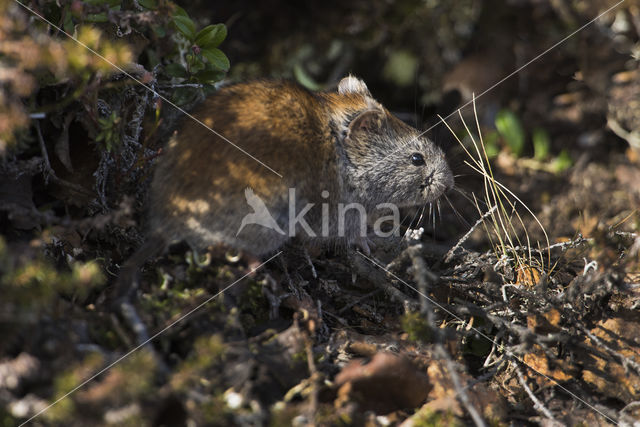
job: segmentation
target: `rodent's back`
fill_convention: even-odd
[[[150,192],[149,206],[151,232],[167,235],[168,240],[184,238],[185,226],[192,216],[206,228],[208,220],[220,222],[226,215],[235,216],[247,209],[243,191],[249,186],[264,199],[287,198],[287,188],[297,188],[305,192],[304,185],[314,185],[305,178],[335,174],[330,133],[324,119],[322,98],[291,82],[259,80],[225,87],[204,101],[192,114],[197,119],[280,174],[280,177],[240,150],[199,124],[187,119],[170,140],[165,152],[158,161]]]

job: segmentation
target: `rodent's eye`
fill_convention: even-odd
[[[413,165],[418,166],[424,165],[425,163],[424,157],[419,153],[413,153],[410,158]]]

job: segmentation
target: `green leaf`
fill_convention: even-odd
[[[519,157],[523,154],[525,142],[525,135],[524,130],[517,116],[512,112],[508,110],[501,110],[497,115],[495,121],[495,125],[500,135],[505,141],[515,156]]]
[[[541,161],[545,160],[549,154],[551,144],[549,135],[543,128],[537,128],[533,131],[532,138],[534,149],[534,158]]]
[[[172,94],[172,100],[175,104],[180,105],[184,105],[191,102],[196,98],[198,94],[198,90],[191,88],[186,87],[182,87],[176,89]]]
[[[181,7],[174,4],[174,11],[173,16],[183,16],[188,18],[189,17],[186,11]]]
[[[202,48],[212,49],[220,45],[227,35],[227,30],[225,24],[217,24],[215,25],[209,25],[197,33],[195,37],[195,44]]]
[[[209,66],[209,68],[213,68],[208,64],[204,62],[202,57],[201,56],[197,56],[193,55],[189,62],[190,66],[189,69],[192,74],[196,73],[205,69]]]
[[[220,49],[215,48],[211,49],[202,49],[201,54],[208,60],[210,64],[223,71],[228,71],[230,67],[230,63],[228,59],[224,53]]]
[[[568,169],[573,165],[573,161],[569,154],[566,150],[562,150],[560,154],[553,160],[552,165],[552,169],[556,172],[562,172]]]
[[[486,133],[484,137],[483,136],[484,147],[486,154],[489,159],[494,158],[499,154],[500,148],[498,142],[499,136],[496,131],[491,131]]]
[[[197,72],[194,76],[198,81],[200,83],[215,83],[219,81],[224,78],[225,74],[223,71],[215,70],[204,70]]]
[[[64,11],[64,15],[63,28],[68,34],[73,34],[74,30],[74,25],[72,17],[69,6],[67,6]]]
[[[156,0],[138,0],[138,3],[143,7],[147,9],[155,9],[157,8],[157,4]]]
[[[416,74],[419,64],[419,60],[417,56],[408,49],[401,49],[399,50],[395,50],[390,53],[382,71],[384,77],[399,86],[409,86],[414,84]]]
[[[166,74],[172,77],[184,78],[188,78],[189,74],[187,70],[180,64],[176,63],[172,63],[165,66],[165,70]]]
[[[173,21],[175,25],[179,32],[183,34],[188,40],[193,41],[195,33],[195,23],[188,17],[179,15],[173,17]]]

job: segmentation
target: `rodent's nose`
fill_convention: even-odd
[[[432,185],[434,180],[433,175],[434,177],[434,171],[433,171],[426,177],[425,181],[425,185],[427,186],[431,186]]]

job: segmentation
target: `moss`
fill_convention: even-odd
[[[72,263],[69,270],[59,271],[43,254],[36,252],[29,252],[22,254],[10,253],[4,240],[0,235],[0,290],[3,295],[3,304],[15,304],[24,308],[37,309],[49,306],[56,295],[63,293],[84,300],[91,290],[103,284],[105,279],[101,266],[95,261],[81,262],[77,261]]]
[[[44,413],[43,417],[54,424],[61,424],[72,421],[76,412],[75,395],[65,396],[94,373],[100,369],[104,362],[102,355],[98,353],[91,353],[79,364],[55,377],[53,387],[54,391],[52,401],[61,400]]]
[[[269,424],[270,427],[274,427],[289,426],[293,425],[293,419],[297,416],[299,411],[295,407],[291,405],[287,405],[282,402],[277,402],[273,407],[271,413],[271,418]]]
[[[155,376],[156,364],[152,354],[143,348],[125,359],[113,368],[116,373],[121,373],[123,379],[121,388],[123,399],[126,401],[144,397],[148,393],[152,391]]]
[[[86,408],[103,407],[118,408],[133,402],[144,399],[153,389],[156,370],[156,364],[150,352],[142,349],[127,357],[117,364],[73,393],[66,395],[104,367],[106,362],[101,354],[97,353],[90,354],[81,362],[69,370],[57,376],[54,381],[54,394],[52,401],[61,400],[42,415],[55,425],[68,424],[79,419],[87,413]],[[127,424],[134,425],[140,421],[138,413],[134,413],[127,420]]]
[[[202,415],[202,421],[208,425],[230,425],[229,415],[230,415],[222,394],[218,394],[209,398],[203,403],[200,405],[199,409]]]
[[[16,419],[2,407],[0,407],[0,427],[12,427],[20,424],[18,420]]]
[[[207,299],[209,295],[205,289],[198,286],[187,284],[187,282],[178,282],[169,286],[165,289],[161,289],[157,286],[151,287],[151,292],[143,295],[140,301],[144,312],[149,313],[153,313],[153,317],[166,321],[177,317],[184,313],[185,308],[191,308],[196,304],[200,303]]]
[[[242,314],[241,319],[243,328],[247,330],[259,324],[266,322],[269,318],[269,304],[263,293],[262,285],[256,281],[250,280],[243,294],[239,299],[239,308]]]
[[[432,339],[432,334],[431,329],[423,315],[417,312],[412,312],[404,315],[401,320],[402,329],[408,334],[410,340],[425,343],[430,343]]]
[[[435,427],[437,426],[460,427],[464,425],[451,411],[433,411],[429,409],[420,409],[412,418],[414,427]]]
[[[224,395],[224,386],[221,381],[222,375],[220,374],[224,367],[226,347],[221,336],[217,334],[197,338],[190,354],[175,370],[169,382],[169,386],[178,395],[182,395],[187,410],[192,418],[200,424],[213,425],[228,425],[230,413]],[[193,392],[204,398],[193,401]]]
[[[193,347],[191,354],[176,370],[170,381],[171,388],[179,392],[186,392],[193,386],[197,384],[202,384],[201,379],[210,377],[211,368],[223,361],[226,348],[221,336],[217,334],[198,338]],[[213,377],[213,382],[206,384],[207,388],[215,387],[217,383]]]
[[[294,353],[291,360],[292,364],[301,363],[306,363],[307,361],[307,354],[305,350],[301,350],[301,351]]]

